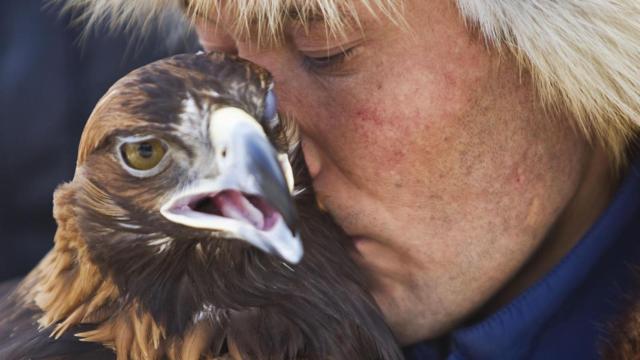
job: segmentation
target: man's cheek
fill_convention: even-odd
[[[413,133],[416,129],[413,117],[402,110],[395,108],[391,109],[373,104],[366,104],[355,108],[347,113],[340,124],[336,124],[335,131],[343,133],[333,138],[341,142],[335,146],[342,149],[348,167],[358,169],[361,175],[381,181],[387,180],[398,182],[390,178],[398,177],[410,156]]]

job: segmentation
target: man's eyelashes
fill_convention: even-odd
[[[356,46],[346,49],[340,49],[336,52],[332,53],[330,51],[326,51],[321,56],[319,51],[314,54],[306,53],[302,53],[302,66],[308,71],[312,72],[323,73],[339,70],[341,65],[342,65],[353,56],[357,47]],[[320,56],[316,56],[317,53]]]

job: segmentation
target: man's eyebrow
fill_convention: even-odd
[[[308,6],[292,4],[289,7],[286,12],[288,20],[298,22],[318,22],[325,21],[325,14],[316,7],[308,7]]]

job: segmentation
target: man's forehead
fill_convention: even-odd
[[[294,18],[311,16],[321,18],[339,15],[356,4],[361,3],[368,5],[372,0],[276,0],[264,1],[242,0],[223,0],[215,2],[204,0],[184,0],[185,7],[192,11],[198,11],[199,14],[218,15],[221,13],[232,12],[243,15],[253,15],[256,17],[268,17],[276,14],[281,17],[294,17]]]
[[[305,24],[313,22],[322,22],[330,33],[339,34],[358,23],[363,10],[367,12],[396,18],[400,16],[399,7],[401,0],[276,0],[266,1],[244,0],[226,0],[214,2],[207,0],[185,0],[187,14],[193,18],[205,18],[214,23],[218,23],[220,19],[225,19],[225,26],[231,26],[231,30],[239,36],[257,38],[262,41],[270,42],[281,37],[282,33],[286,26],[294,22]]]

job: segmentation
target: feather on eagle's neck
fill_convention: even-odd
[[[153,359],[165,356],[171,359],[187,359],[214,358],[208,352],[212,347],[214,330],[210,321],[196,321],[180,336],[170,335],[136,300],[124,300],[117,286],[109,277],[105,277],[91,260],[86,243],[81,240],[73,206],[55,206],[54,215],[58,224],[54,247],[23,282],[19,290],[29,302],[38,307],[43,312],[38,322],[42,328],[52,328],[50,336],[57,338],[67,331],[73,331],[74,327],[81,324],[95,324],[95,329],[74,334],[82,340],[100,343],[117,351],[117,359]],[[56,191],[54,202],[58,204],[73,204],[74,183],[64,185]]]

